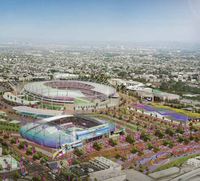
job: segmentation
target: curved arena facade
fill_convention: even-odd
[[[57,116],[44,119],[41,120],[33,123],[29,123],[24,126],[20,129],[20,132],[21,136],[27,139],[43,146],[54,148],[60,148],[64,146],[69,145],[73,143],[78,141],[83,142],[83,141],[92,139],[100,137],[104,135],[107,135],[115,131],[115,125],[107,122],[106,121],[93,118],[90,117],[80,116],[64,115],[61,115]]]
[[[90,103],[98,100],[100,102],[108,100],[108,99],[116,94],[116,90],[113,87],[96,83],[83,81],[68,80],[62,81],[64,80],[58,80],[60,81],[55,81],[35,82],[26,84],[23,91],[26,95],[30,96],[35,100],[39,100],[53,102],[57,104],[74,103],[78,104],[79,103]]]

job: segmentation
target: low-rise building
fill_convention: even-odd
[[[3,173],[1,172],[6,172],[11,171],[18,170],[20,169],[19,164],[11,155],[3,155],[5,156],[0,156],[0,172]]]
[[[189,159],[188,158],[187,164],[191,165],[195,167],[200,167],[200,156],[197,156],[197,157]]]
[[[176,94],[169,93],[156,90],[153,90],[153,92],[154,96],[164,101],[179,100],[180,98],[180,96]]]
[[[78,79],[79,77],[79,75],[77,74],[61,73],[55,73],[53,76],[54,79],[59,80],[65,80]]]
[[[83,163],[79,165],[75,165],[70,168],[70,171],[82,178],[89,178],[90,181],[122,181],[126,180],[126,176],[125,172],[122,171],[122,169],[121,165],[110,160],[104,157],[95,157],[95,158],[89,161],[90,162]]]

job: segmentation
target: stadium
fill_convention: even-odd
[[[108,135],[114,133],[115,129],[115,125],[99,119],[91,117],[85,116],[60,115],[54,117],[46,118],[35,122],[29,123],[20,128],[20,132],[21,136],[26,139],[36,143],[40,145],[52,148],[60,149],[64,147],[66,151],[82,145],[84,141],[88,141],[100,138],[104,135]]]
[[[68,80],[62,81],[64,80],[61,80],[57,81],[51,81],[37,82],[29,83],[24,86],[23,93],[24,94],[30,97],[34,100],[38,100],[47,102],[52,104],[52,103],[60,105],[66,104],[73,103],[77,105],[88,104],[96,102],[103,102],[116,95],[116,90],[112,87],[106,85],[83,81]]]

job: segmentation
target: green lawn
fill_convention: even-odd
[[[54,105],[46,104],[42,104],[41,103],[40,108],[45,108],[55,110],[61,110],[63,106]]]
[[[92,103],[90,101],[78,98],[76,98],[74,103],[77,105],[83,105],[84,103],[84,105]]]
[[[191,155],[179,158],[175,160],[164,165],[163,165],[155,170],[155,172],[158,171],[164,170],[169,168],[172,167],[179,167],[188,160],[188,159],[193,158],[200,155],[200,154],[193,154],[195,155]]]

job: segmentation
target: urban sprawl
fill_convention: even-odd
[[[74,180],[89,181],[162,181],[199,180],[200,162],[200,50],[196,47],[183,48],[167,47],[159,47],[105,44],[81,45],[74,44],[68,45],[35,45],[1,44],[0,49],[0,176],[2,180],[20,180],[49,181],[53,180],[68,181]]]

